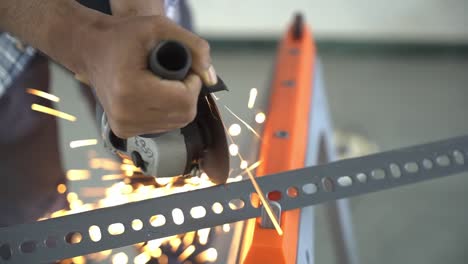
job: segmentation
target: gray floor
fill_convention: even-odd
[[[465,117],[468,113],[468,57],[437,55],[410,55],[340,52],[325,52],[321,54],[334,126],[338,129],[360,134],[376,142],[381,150],[385,150],[468,133],[468,123]],[[465,250],[468,246],[468,207],[464,205],[468,197],[468,174],[351,199],[353,216],[360,255],[363,263],[464,263],[468,255]],[[215,51],[213,60],[219,73],[230,87],[231,93],[221,95],[221,102],[227,105],[248,122],[252,122],[255,112],[246,108],[249,88],[254,87],[260,88],[260,93],[257,110],[266,110],[267,86],[274,55],[273,51]],[[87,157],[89,149],[69,149],[67,145],[70,140],[98,137],[90,115],[79,95],[72,79],[59,68],[54,67],[54,91],[63,99],[58,107],[64,111],[78,115],[78,123],[60,122],[65,167],[69,169],[87,168]],[[326,223],[320,205],[317,211],[316,263],[335,263]],[[251,137],[246,131],[241,142],[241,150],[254,160],[250,147]],[[223,111],[228,124],[235,121],[227,112]],[[95,147],[99,156],[106,155],[102,148]]]

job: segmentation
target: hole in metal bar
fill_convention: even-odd
[[[48,248],[55,248],[57,247],[57,243],[58,239],[57,238],[53,236],[49,236],[49,238],[48,236],[44,242],[45,246]]]
[[[102,236],[101,231],[99,227],[95,225],[91,226],[90,226],[88,231],[90,238],[93,242],[97,242],[101,240]]]
[[[353,182],[352,183],[352,178],[348,176],[342,176],[338,178],[337,183],[342,187],[346,187],[351,186]]]
[[[328,192],[333,192],[335,187],[334,184],[333,180],[329,177],[326,177],[322,178],[322,185],[324,190]]]
[[[432,161],[428,159],[424,159],[422,162],[423,167],[428,170],[433,168],[433,163]]]
[[[464,156],[462,152],[458,150],[455,150],[453,153],[454,158],[455,162],[456,163],[460,165],[463,165],[465,163]]]
[[[257,208],[259,208],[262,204],[260,199],[257,193],[256,194],[255,192],[250,194],[250,199],[252,207]]]
[[[234,210],[239,210],[243,208],[245,205],[244,201],[241,199],[232,199],[229,203],[229,205],[230,209],[236,211]]]
[[[193,207],[190,211],[191,216],[195,219],[199,219],[205,217],[206,215],[206,209],[202,206],[195,206],[197,207]]]
[[[278,130],[280,131],[276,131],[274,134],[275,137],[280,138],[287,138],[289,137],[289,133],[288,132],[283,130]]]
[[[12,255],[11,246],[10,248],[9,244],[4,244],[0,245],[0,255],[1,259],[6,260],[10,260]]]
[[[21,242],[20,248],[21,252],[26,253],[31,253],[35,251],[37,246],[37,243],[38,242],[30,240],[32,241],[26,241],[22,243]]]
[[[291,188],[290,186],[287,190],[287,193],[288,197],[292,198],[296,198],[298,196],[299,192],[297,188],[293,186]]]
[[[391,165],[390,163],[390,167],[389,165],[391,175],[395,178],[400,178],[401,176],[401,172],[400,168],[397,164],[393,163]]]
[[[371,177],[376,180],[381,180],[385,178],[386,174],[384,170],[382,169],[373,169],[371,173]]]
[[[131,225],[133,230],[138,231],[142,229],[143,227],[143,222],[139,219],[133,219]]]
[[[293,80],[286,80],[282,81],[282,86],[288,87],[292,87],[295,86],[295,81]]]
[[[282,199],[282,193],[280,191],[276,190],[272,191],[267,194],[267,196],[270,201],[278,201]]]
[[[358,173],[356,176],[356,178],[359,182],[364,183],[368,182],[367,181],[367,175],[364,173]]]
[[[441,155],[436,158],[436,162],[439,166],[444,167],[449,166],[450,164],[450,160],[448,156],[446,155]]]
[[[302,186],[302,188],[303,192],[308,195],[309,195],[313,194],[317,192],[317,187],[316,185],[312,183],[309,183]]]
[[[223,206],[220,204],[222,203],[216,202],[212,205],[212,211],[216,214],[221,214],[223,211]]]
[[[149,223],[150,221],[151,226],[156,227],[160,227],[164,225],[165,225],[166,221],[166,217],[165,219],[164,215],[158,214],[159,215],[154,215],[150,218]]]
[[[65,237],[65,241],[69,244],[77,244],[81,242],[82,240],[82,236],[80,232],[76,232],[76,231],[74,232],[69,232]]]
[[[172,210],[172,215],[173,221],[176,225],[180,225],[184,223],[184,216],[183,212],[180,208],[176,208]]]
[[[121,223],[116,223],[109,225],[108,229],[108,233],[111,235],[120,235],[124,233],[125,231],[125,226]]]
[[[409,162],[404,165],[405,170],[409,173],[415,173],[419,171],[419,167],[417,163],[415,162]]]
[[[299,54],[299,49],[297,48],[292,48],[288,50],[288,52],[289,54],[294,56]]]

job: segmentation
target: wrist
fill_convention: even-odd
[[[76,60],[72,70],[74,73],[82,75],[87,78],[86,73],[94,69],[90,69],[90,60],[97,55],[96,52],[99,46],[102,46],[102,42],[105,41],[105,34],[115,23],[115,18],[111,16],[86,8],[81,17],[83,22],[78,23],[72,34],[73,44],[71,50],[75,55]]]

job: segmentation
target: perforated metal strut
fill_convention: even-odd
[[[0,263],[43,263],[91,253],[200,229],[261,216],[261,209],[250,203],[250,197],[254,190],[249,180],[137,202],[76,214],[33,223],[18,225],[0,229],[0,246],[1,250]],[[258,178],[259,185],[265,192],[278,191],[282,194],[278,202],[283,210],[289,210],[343,198],[391,188],[468,171],[468,136],[467,136],[371,155],[364,157],[340,161],[320,166],[315,166]],[[124,232],[118,235],[111,235],[108,231],[109,224],[122,224],[125,228]],[[175,224],[172,215],[173,209],[180,209],[184,215],[184,222],[179,225]],[[71,242],[67,237],[71,234],[81,233],[81,242]],[[202,216],[198,213],[192,217],[190,209],[202,207],[206,213]],[[141,221],[143,227],[136,230],[132,228],[132,221]],[[99,239],[89,234],[90,228],[100,231]],[[230,203],[242,206],[231,208]]]

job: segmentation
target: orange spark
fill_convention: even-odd
[[[86,260],[84,256],[78,256],[80,257],[76,257],[72,258],[72,263],[77,264],[85,264],[86,262]]]
[[[101,178],[102,181],[108,181],[115,180],[119,180],[124,178],[124,176],[120,174],[106,174],[108,175],[103,175]]]
[[[209,234],[211,229],[209,228],[206,228],[198,230],[198,234],[199,242],[201,245],[206,245],[208,241]]]
[[[257,113],[255,117],[255,121],[259,124],[261,124],[265,122],[266,118],[266,117],[265,113],[261,112],[259,113]]]
[[[57,187],[57,192],[61,194],[64,194],[67,190],[67,188],[65,184],[58,184]]]
[[[133,165],[133,161],[129,159],[125,158],[121,161],[125,164],[129,164]]]
[[[230,144],[229,147],[229,152],[231,156],[238,156],[236,155],[240,152],[239,151],[238,145],[234,144]]]
[[[118,252],[120,253],[116,253],[112,258],[112,264],[127,264],[128,262],[128,258],[127,254],[123,252]]]
[[[49,100],[55,102],[59,102],[60,100],[60,98],[54,95],[40,90],[29,88],[27,89],[27,93],[41,97]]]
[[[274,215],[270,205],[267,201],[263,192],[257,182],[255,178],[251,172],[249,168],[246,168],[246,171],[258,195],[263,204],[263,205],[277,232],[281,237],[283,235],[283,231],[280,226],[278,220],[275,215]],[[239,153],[239,157],[242,161],[243,160],[240,154]]]
[[[211,94],[215,100],[219,100],[219,96],[218,98],[214,93],[211,93]]]
[[[31,107],[32,110],[55,116],[72,122],[76,121],[76,117],[72,115],[53,109],[42,105],[36,104],[32,104]]]
[[[236,118],[246,126],[251,132],[255,134],[256,137],[260,139],[260,135],[247,123],[234,113],[230,108],[225,105],[223,106]]]
[[[180,263],[187,259],[191,255],[195,252],[196,249],[194,245],[191,245],[188,247],[179,255],[178,260]]]
[[[213,262],[214,262],[217,260],[218,254],[216,249],[214,248],[210,248],[202,252],[198,255],[196,257],[196,261],[200,263]]]
[[[89,166],[94,169],[114,170],[120,170],[120,168],[121,164],[111,159],[105,158],[91,158],[89,162]]]
[[[142,253],[135,257],[134,259],[134,263],[137,264],[144,264],[151,260],[151,256],[146,252],[142,252]]]
[[[248,166],[248,162],[246,160],[242,160],[240,164],[240,168],[245,170],[245,168],[246,170]]]
[[[248,103],[248,108],[251,109],[253,108],[255,103],[258,92],[259,91],[255,88],[252,88],[250,91]]]
[[[90,171],[88,170],[68,170],[66,174],[67,179],[71,181],[75,181],[86,180],[90,178]]]
[[[230,135],[232,136],[236,136],[240,135],[241,131],[241,129],[240,125],[236,124],[232,124],[229,128],[228,130]]]
[[[150,255],[154,258],[160,258],[162,256],[162,252],[161,248],[157,248],[157,249],[150,251]]]
[[[241,175],[247,173],[247,169],[251,171],[257,168],[262,162],[261,160],[260,160],[256,162],[251,165],[242,172]]]
[[[246,166],[246,171],[253,186],[261,201],[262,202],[266,212],[270,219],[278,234],[281,236],[283,235],[283,231],[276,216],[274,214],[269,203],[267,201],[263,192],[257,182],[254,175],[252,173],[250,169]],[[243,156],[239,153],[238,152],[238,156],[241,161],[241,164],[246,161],[241,157]],[[228,138],[229,138],[232,144],[234,144],[235,143],[232,137],[228,134]],[[230,109],[226,107],[233,115],[235,115]],[[226,130],[226,127],[223,128]],[[240,121],[243,122],[245,121]]]
[[[85,139],[83,140],[79,140],[71,141],[69,144],[70,148],[76,148],[80,147],[96,145],[98,142],[98,140],[96,139]]]
[[[75,192],[71,192],[67,194],[67,199],[69,203],[70,201],[70,203],[79,199],[77,194]]]
[[[177,251],[179,247],[182,242],[180,238],[174,237],[176,238],[171,239],[169,242],[170,245],[173,252],[176,252]]]
[[[183,239],[183,243],[186,247],[192,244],[195,236],[195,231],[191,231],[193,232],[186,233]]]

